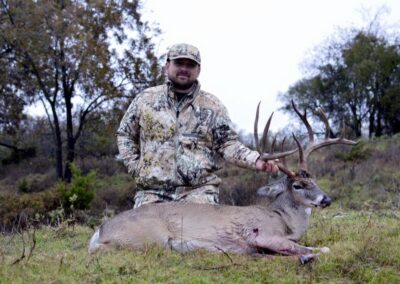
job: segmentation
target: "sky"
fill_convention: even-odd
[[[162,33],[155,41],[158,54],[164,54],[171,45],[183,42],[193,44],[199,48],[202,59],[202,68],[199,80],[203,89],[217,96],[227,108],[231,118],[237,129],[251,133],[253,129],[256,105],[261,101],[261,111],[260,126],[271,112],[275,112],[271,127],[274,132],[284,128],[290,123],[289,117],[278,109],[283,105],[277,98],[278,94],[286,91],[305,75],[303,66],[306,59],[311,57],[313,50],[327,39],[337,34],[338,30],[353,27],[360,28],[365,26],[380,9],[384,9],[380,22],[387,30],[400,29],[400,0],[300,0],[249,0],[245,1],[231,0],[144,0],[143,15],[145,20],[158,23]]]

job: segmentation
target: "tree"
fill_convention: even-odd
[[[157,35],[159,31],[150,27],[148,23],[142,21],[140,11],[141,5],[139,1],[40,0],[0,0],[0,50],[8,75],[19,80],[12,81],[12,91],[22,96],[25,103],[41,102],[45,109],[53,136],[57,174],[60,179],[69,180],[71,176],[69,165],[73,162],[75,155],[75,146],[86,124],[96,110],[109,107],[121,100],[128,97],[147,86],[157,84],[162,78],[159,61],[155,54],[151,37]]]
[[[17,78],[12,78],[12,72],[6,68],[7,64],[7,54],[10,50],[4,45],[0,51],[0,74],[2,74],[0,77],[0,146],[4,147],[11,151],[11,157],[16,159],[9,159],[17,161],[19,156],[27,153],[28,149],[23,148],[20,142],[21,142],[17,134],[19,132],[21,123],[26,117],[23,113],[23,109],[25,105],[20,93],[16,92],[14,87],[18,82]],[[31,148],[30,152],[32,152]]]
[[[367,126],[369,136],[380,136],[384,134],[393,134],[399,130],[399,122],[400,102],[396,95],[400,90],[400,50],[398,44],[389,42],[385,37],[366,31],[353,31],[343,42],[330,42],[318,59],[322,59],[314,68],[312,76],[301,80],[290,87],[286,93],[281,95],[281,99],[285,101],[288,110],[290,99],[295,98],[300,101],[302,106],[308,106],[312,108],[323,107],[337,127],[344,120],[353,130],[356,137],[361,136],[363,126]]]

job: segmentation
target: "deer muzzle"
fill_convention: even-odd
[[[320,206],[321,208],[325,208],[331,205],[331,198],[325,195],[324,196],[322,200],[321,199]]]

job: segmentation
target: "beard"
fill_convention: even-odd
[[[185,83],[184,84],[180,83],[173,79],[169,78],[170,82],[171,81],[174,88],[174,89],[181,90],[185,90],[189,89],[194,85],[196,81],[193,81]]]
[[[168,74],[168,78],[175,90],[180,90],[185,91],[191,89],[196,82],[198,80],[194,79],[194,80],[192,79],[185,82],[180,81],[176,78],[173,76]],[[176,77],[178,77],[182,75],[190,77],[189,76],[191,75],[184,72],[180,72],[176,74]]]

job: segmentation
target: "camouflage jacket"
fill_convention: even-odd
[[[156,189],[173,188],[181,186],[194,187],[210,184],[219,186],[220,180],[214,173],[218,168],[216,164],[216,158],[218,154],[227,161],[243,167],[255,168],[255,162],[259,156],[258,152],[250,150],[237,140],[237,135],[233,130],[226,109],[215,96],[200,89],[199,82],[195,89],[178,102],[168,83],[147,89],[134,98],[122,120],[117,133],[118,146],[120,155],[130,174],[135,177],[138,187],[144,189]]]

